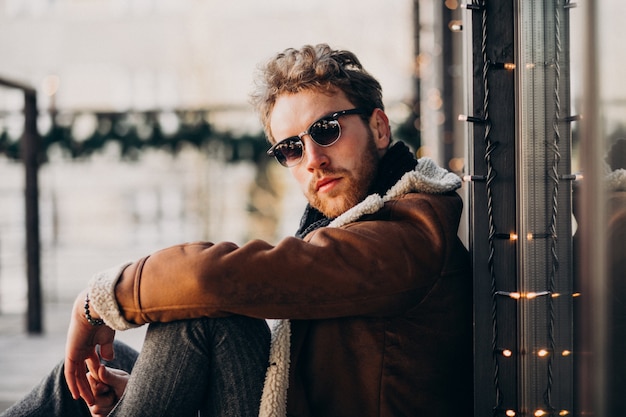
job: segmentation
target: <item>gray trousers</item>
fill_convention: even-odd
[[[139,417],[174,416],[258,416],[261,395],[269,356],[270,334],[266,321],[237,316],[215,319],[203,318],[150,325],[140,354],[120,342],[115,342],[115,360],[107,365],[130,372],[131,376],[123,397],[109,416]],[[91,416],[83,400],[73,400],[65,382],[62,362],[23,399],[4,412],[0,417],[12,417]]]

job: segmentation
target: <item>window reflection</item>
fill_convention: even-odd
[[[571,36],[572,82],[572,106],[582,110],[583,116],[579,129],[573,135],[575,151],[572,164],[584,170],[585,178],[574,190],[575,214],[580,227],[575,238],[576,280],[582,294],[576,324],[579,378],[576,382],[581,398],[579,414],[583,415],[593,409],[595,415],[626,415],[626,406],[622,397],[623,386],[626,382],[626,115],[626,86],[623,69],[626,59],[622,53],[626,30],[622,23],[626,8],[626,3],[615,0],[596,2],[588,0],[583,3],[580,12],[572,14]]]

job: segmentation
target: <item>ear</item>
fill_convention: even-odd
[[[377,107],[373,112],[370,118],[369,126],[373,134],[375,144],[380,154],[384,154],[390,144],[391,136],[391,132],[389,124],[389,119],[383,110]]]

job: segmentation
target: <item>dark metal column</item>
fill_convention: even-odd
[[[568,27],[568,12],[562,0],[512,1],[481,0],[467,5],[471,12],[473,62],[471,68],[473,99],[468,119],[473,136],[469,148],[470,176],[473,180],[470,189],[470,207],[471,247],[474,263],[476,417],[573,415],[573,281],[572,264],[570,143]]]
[[[36,93],[28,89],[25,93],[25,104],[24,108],[25,118],[25,125],[22,140],[22,158],[24,163],[26,180],[25,184],[26,246],[28,293],[27,332],[39,334],[43,332],[42,315],[42,295],[40,277],[40,252],[38,179],[39,157],[39,136],[37,130],[37,106]]]
[[[514,292],[517,287],[516,193],[515,182],[515,81],[513,72],[492,66],[492,62],[514,62],[514,26],[513,1],[477,2],[468,12],[472,30],[472,58],[470,80],[473,95],[470,99],[470,138],[468,164],[469,172],[474,179],[469,186],[470,202],[469,207],[470,247],[473,258],[474,274],[475,328],[475,416],[480,417],[492,416],[495,410],[517,409],[518,398],[517,337],[517,304],[514,299],[495,295],[499,290]]]
[[[37,104],[36,91],[32,87],[16,82],[0,78],[0,85],[24,91],[24,131],[21,140],[21,156],[25,169],[25,210],[27,285],[28,283],[27,332],[33,334],[39,334],[43,332],[42,317],[42,300],[40,276],[40,241],[39,218],[38,172],[40,161],[39,144],[40,140],[37,128]]]

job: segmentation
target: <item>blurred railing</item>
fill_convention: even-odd
[[[36,90],[30,86],[0,77],[0,85],[8,88],[21,90],[24,95],[24,128],[20,143],[20,157],[24,164],[25,170],[25,195],[26,251],[26,265],[28,289],[27,296],[28,301],[27,316],[27,332],[33,334],[39,334],[43,332],[42,319],[42,302],[40,272],[40,243],[38,189],[38,170],[40,161],[39,142],[40,138],[37,129],[37,99]]]

